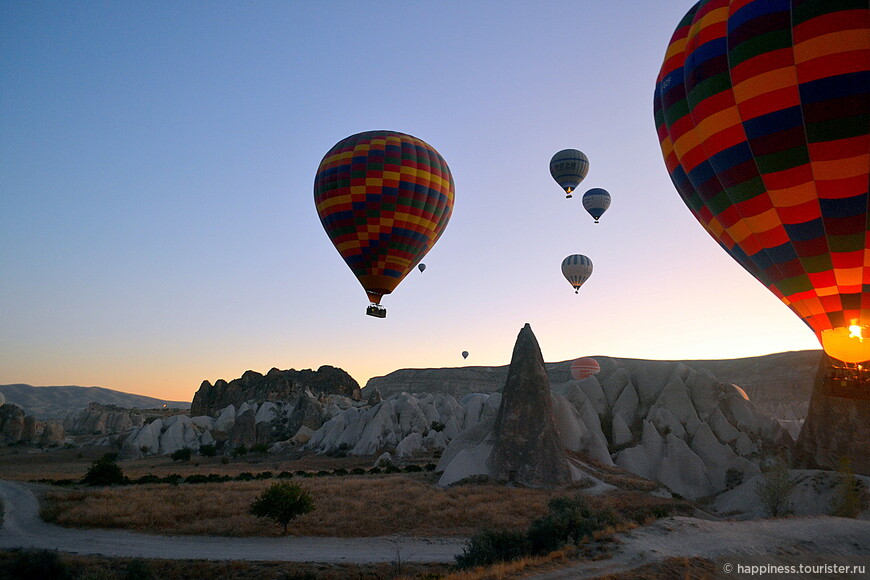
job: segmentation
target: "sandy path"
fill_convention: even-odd
[[[0,495],[5,507],[3,526],[0,530],[0,548],[15,548],[19,547],[49,549],[79,554],[170,559],[297,561],[333,563],[366,563],[403,561],[408,562],[452,562],[455,555],[461,553],[465,540],[460,538],[420,538],[397,536],[365,538],[297,537],[267,538],[234,538],[210,536],[162,536],[122,531],[66,528],[46,523],[39,519],[38,500],[25,484],[0,480]]]
[[[735,521],[711,521],[685,517],[673,517],[660,520],[651,525],[616,535],[619,542],[613,551],[613,559],[583,562],[571,567],[535,576],[535,580],[571,580],[596,577],[603,574],[627,571],[639,566],[672,557],[699,556],[725,564],[730,556],[745,564],[762,564],[771,562],[770,558],[762,559],[761,555],[821,555],[820,563],[862,563],[870,573],[870,521],[856,520],[823,516],[769,520]],[[749,577],[735,573],[733,577]]]

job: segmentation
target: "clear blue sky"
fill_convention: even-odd
[[[401,368],[507,364],[520,326],[530,322],[548,362],[595,354],[656,359],[726,358],[819,347],[803,323],[720,249],[688,212],[670,183],[659,149],[652,114],[653,87],[671,32],[693,2],[630,0],[415,2],[396,1],[264,2],[38,2],[5,0],[0,12],[0,383],[95,385],[159,397],[189,400],[203,379],[233,379],[248,369],[342,367],[360,381]],[[320,159],[335,142],[355,132],[376,129],[403,131],[431,143],[449,163],[456,183],[455,213],[421,273],[414,271],[384,303],[389,315],[384,321],[364,316],[367,297],[324,233],[314,209],[312,183]],[[613,206],[595,226],[576,196],[568,201],[548,173],[548,159],[562,148],[578,148],[590,158],[590,171],[579,190],[600,186],[612,192]],[[562,277],[559,263],[572,252],[589,255],[595,272],[577,296]]]

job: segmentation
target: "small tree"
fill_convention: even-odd
[[[174,451],[171,455],[171,459],[174,461],[182,461],[186,462],[190,460],[192,456],[192,449],[185,447]]]
[[[769,517],[775,517],[788,515],[792,514],[790,496],[796,484],[791,479],[786,463],[781,459],[776,459],[762,475],[762,479],[756,486],[756,491]]]
[[[856,518],[863,510],[867,509],[868,501],[868,494],[861,481],[857,479],[851,468],[850,460],[846,457],[842,457],[839,461],[837,472],[839,480],[835,488],[834,496],[831,503],[831,514],[840,517]]]
[[[256,517],[268,517],[283,527],[283,533],[286,534],[289,522],[298,516],[311,512],[314,508],[313,500],[306,490],[297,484],[290,482],[279,482],[273,484],[268,488],[251,504],[249,512]]]
[[[253,445],[250,450],[252,453],[256,453],[264,456],[264,457],[268,455],[269,449],[269,445],[265,443],[258,443]]]
[[[248,448],[244,445],[240,445],[232,450],[232,456],[236,458],[241,457],[247,454],[248,452]]]
[[[90,468],[82,480],[82,484],[89,485],[100,486],[113,485],[117,484],[121,485],[126,483],[126,478],[121,469],[115,462],[116,454],[107,454],[92,463]]]
[[[200,454],[204,457],[215,457],[217,453],[217,449],[215,445],[205,444],[206,445],[201,445],[199,450]]]

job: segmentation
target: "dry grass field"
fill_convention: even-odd
[[[291,535],[358,537],[390,535],[469,537],[483,530],[527,529],[532,521],[546,513],[550,498],[582,494],[582,484],[551,490],[507,487],[490,483],[472,483],[444,489],[436,486],[433,472],[374,474],[290,478],[312,494],[316,510],[291,522]],[[70,487],[38,486],[45,520],[72,527],[120,528],[150,533],[236,536],[279,536],[282,530],[270,521],[255,518],[248,513],[251,502],[276,479],[174,485],[165,483],[99,487],[75,485]],[[458,571],[447,565],[425,565],[397,562],[373,566],[342,566],[284,563],[173,561],[150,560],[133,564],[148,566],[157,578],[226,578],[232,580],[274,578],[283,580],[394,579],[488,580],[522,578],[532,573],[560,567],[575,559],[592,557],[573,548],[545,556],[530,558],[480,569]],[[371,467],[375,458],[306,456],[301,458],[251,456],[224,461],[196,456],[189,462],[174,462],[166,456],[119,463],[127,477],[208,474],[235,476],[244,473],[348,470]],[[107,449],[61,449],[38,453],[26,448],[0,448],[0,478],[30,481],[45,479],[81,479],[91,466]],[[685,511],[687,504],[645,494],[648,482],[602,469],[598,474],[623,489],[594,499],[596,509],[610,508],[631,518],[677,503]],[[130,559],[60,555],[65,563],[82,573],[77,577],[107,580],[126,577],[124,567],[132,564]],[[703,578],[704,566],[691,566],[686,562],[671,562],[666,568],[649,570],[644,578],[667,578],[680,567],[680,577]],[[0,563],[15,556],[12,552],[0,552]],[[422,462],[437,461],[433,458],[422,458]]]

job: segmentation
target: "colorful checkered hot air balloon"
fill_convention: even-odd
[[[454,182],[446,162],[434,148],[416,137],[392,131],[371,131],[350,136],[340,141],[327,152],[319,166],[314,184],[315,204],[323,226],[338,251],[360,282],[372,303],[366,313],[383,319],[387,311],[379,304],[383,295],[391,293],[432,247],[443,232],[452,213],[454,197]]]
[[[575,290],[577,294],[580,288],[587,279],[591,276],[593,268],[592,262],[587,256],[579,254],[575,254],[569,256],[564,259],[561,265],[561,269],[564,276]]]
[[[868,171],[870,167],[870,13],[867,0],[703,0],[694,5],[680,23],[670,42],[655,90],[654,112],[664,159],[676,189],[697,219],[729,254],[799,316],[814,331],[828,355],[850,364],[870,359],[870,228],[868,224]]]
[[[566,198],[571,198],[573,191],[586,176],[589,169],[589,161],[585,154],[578,150],[574,149],[566,149],[558,152],[551,158],[549,166],[552,177],[566,193]]]
[[[573,379],[579,381],[599,373],[600,371],[600,365],[594,358],[584,357],[572,361],[570,369]]]

